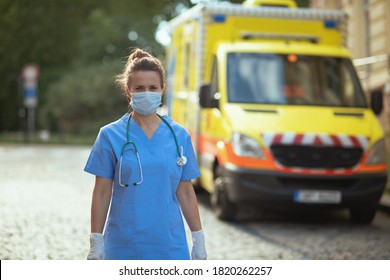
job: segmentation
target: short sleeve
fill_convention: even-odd
[[[183,149],[183,153],[187,158],[187,163],[183,166],[183,170],[181,178],[181,181],[190,180],[198,178],[200,175],[200,173],[196,157],[194,151],[190,136],[187,134],[185,141],[185,144]]]
[[[85,167],[84,171],[97,176],[109,179],[114,179],[115,170],[116,162],[116,158],[114,152],[110,143],[102,128],[99,133],[93,146]]]

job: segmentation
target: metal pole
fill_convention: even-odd
[[[30,135],[32,135],[34,133],[35,129],[35,109],[33,108],[29,108],[28,111],[28,130]]]

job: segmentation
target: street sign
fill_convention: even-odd
[[[36,84],[37,81],[39,76],[39,69],[38,65],[34,64],[28,64],[26,65],[25,65],[22,71],[22,77],[24,81],[25,82],[29,83]]]
[[[39,75],[39,68],[37,64],[26,64],[23,68],[21,72],[21,76],[23,81],[23,94],[24,98],[23,103],[25,108],[27,108],[27,135],[33,133],[35,129],[35,108],[37,105],[37,83]]]
[[[38,65],[34,64],[28,64],[23,67],[22,71],[22,75],[24,92],[24,106],[27,108],[35,108],[37,104],[37,83],[39,75],[39,69]]]
[[[35,108],[37,104],[37,91],[36,87],[25,87],[24,90],[24,106],[28,108]]]

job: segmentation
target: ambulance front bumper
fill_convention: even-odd
[[[387,178],[387,173],[361,174],[342,176],[299,175],[265,170],[246,169],[231,165],[227,165],[222,168],[223,175],[225,180],[225,186],[229,200],[236,204],[254,204],[258,206],[277,209],[311,206],[322,207],[345,208],[357,205],[370,205],[377,204],[386,186]],[[318,194],[337,194],[340,198],[322,199],[302,199],[301,193]]]

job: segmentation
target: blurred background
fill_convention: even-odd
[[[0,259],[85,259],[88,249],[90,200],[94,177],[84,173],[83,168],[91,147],[100,127],[120,117],[128,108],[127,100],[114,82],[115,76],[121,72],[132,47],[138,47],[151,52],[165,63],[165,46],[170,42],[168,21],[202,0],[110,0],[0,0],[0,222]],[[390,219],[388,214],[379,213],[371,227],[358,227],[345,223],[344,215],[330,220],[326,217],[314,218],[315,222],[277,218],[266,219],[261,223],[245,222],[228,224],[214,219],[206,194],[199,194],[202,222],[205,227],[210,259],[390,259],[389,241]],[[345,44],[350,50],[367,96],[374,91],[382,91],[384,95],[384,109],[379,118],[388,139],[390,128],[390,82],[389,78],[390,28],[390,0],[302,0],[296,1],[299,7],[344,10],[348,15]],[[79,144],[71,148],[66,145],[12,145],[21,143]],[[230,2],[243,3],[239,0]]]
[[[385,0],[359,0],[355,1],[347,0],[331,0],[327,1],[315,0],[309,0],[309,7],[317,9],[334,9],[341,10],[347,13],[348,19],[346,29],[346,34],[344,39],[346,47],[351,51],[354,64],[357,70],[363,86],[368,97],[371,92],[380,91],[384,93],[384,112],[378,117],[389,141],[390,119],[390,36],[390,32],[386,26],[390,26],[390,2]]]
[[[103,125],[121,116],[127,109],[127,103],[120,90],[114,83],[114,76],[120,73],[132,47],[139,47],[152,52],[156,56],[165,61],[165,45],[169,43],[169,33],[167,21],[201,1],[177,0],[132,1],[124,0],[109,1],[105,0],[53,1],[45,0],[0,0],[0,86],[0,142],[39,142],[44,141],[66,143],[92,144],[98,130]],[[32,69],[38,72],[32,92],[25,92],[23,73]],[[298,1],[300,6],[308,6],[310,1]],[[238,3],[243,1],[230,1]]]
[[[114,82],[114,76],[120,72],[132,47],[139,47],[149,51],[165,61],[165,47],[169,42],[169,28],[166,22],[202,0],[170,0],[138,1],[118,0],[114,1],[102,0],[58,1],[40,0],[0,0],[0,130],[0,142],[26,141],[83,142],[91,144],[99,127],[120,116],[127,108],[127,102]],[[388,135],[389,127],[389,97],[390,89],[389,72],[390,30],[385,26],[390,26],[390,3],[384,0],[361,0],[357,1],[339,0],[322,1],[310,0],[296,1],[299,7],[309,7],[323,9],[342,9],[349,15],[345,44],[351,51],[367,94],[371,91],[382,90],[385,94],[385,109],[380,118],[382,124]],[[23,70],[32,65],[38,73],[35,81],[32,104],[25,101],[28,96],[24,88]],[[230,2],[242,3],[238,0]]]

